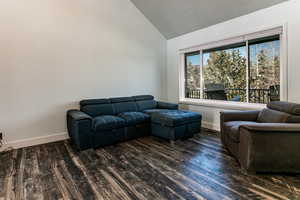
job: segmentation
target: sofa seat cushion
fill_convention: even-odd
[[[166,111],[160,112],[156,112],[151,115],[151,118],[152,122],[166,126],[173,127],[182,125],[190,123],[199,121],[200,122],[202,118],[201,114],[193,112],[188,111],[176,110],[168,110]]]
[[[125,113],[120,113],[118,116],[121,118],[125,120],[127,125],[134,125],[143,123],[150,122],[150,116],[147,114],[140,112],[123,112]]]
[[[143,112],[149,115],[153,114],[154,113],[161,112],[170,111],[166,109],[146,109],[148,110],[144,110]]]
[[[255,124],[258,122],[248,121],[229,121],[231,122],[226,122],[223,124],[224,132],[228,137],[229,138],[234,142],[239,143],[240,141],[240,126],[243,125]]]
[[[109,130],[121,128],[126,126],[126,121],[123,119],[119,117],[111,115],[103,115],[101,116],[95,117],[93,120],[93,129],[96,131],[105,130]]]

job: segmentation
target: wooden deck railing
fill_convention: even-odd
[[[249,102],[254,103],[262,103],[267,104],[269,101],[270,103],[270,89],[249,89]],[[240,97],[241,101],[246,101],[246,89],[236,88],[228,88],[230,89],[225,89],[225,92],[227,99],[223,99],[225,100],[229,100],[229,101],[238,96]],[[187,89],[186,92],[186,97],[189,98],[197,99],[201,99],[201,91],[198,89]],[[203,99],[208,99],[204,91],[203,93]]]

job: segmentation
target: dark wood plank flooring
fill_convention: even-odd
[[[275,175],[270,174],[248,175],[243,172],[237,163],[220,144],[220,140],[216,133],[204,129],[202,133],[184,141],[177,141],[173,144],[154,137],[146,137],[95,150],[89,150],[78,153],[70,145],[68,141],[53,143],[20,149],[0,154],[0,199],[44,199],[48,200],[63,199],[93,199],[116,200],[146,199],[153,200],[211,199],[215,200],[226,199],[300,199],[300,175]]]

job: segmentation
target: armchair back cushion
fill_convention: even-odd
[[[275,110],[270,109],[266,108],[267,109],[264,109],[259,113],[257,121],[263,123],[285,123],[289,117],[290,115],[286,113]]]
[[[287,120],[286,123],[300,123],[300,116],[294,115],[290,115]]]
[[[86,113],[91,116],[94,117],[102,115],[113,115],[114,113],[113,107],[109,99],[92,99],[90,100],[84,100],[80,102],[80,110],[85,113]]]
[[[282,112],[289,114],[289,116],[285,122],[288,123],[300,123],[300,104],[292,103],[288,102],[276,101],[275,102],[271,102],[266,106],[270,109]]]
[[[282,112],[289,113],[287,114],[294,115],[299,115],[300,117],[300,104],[293,103],[289,102],[279,101],[276,101],[268,103],[267,107],[270,109],[275,110]]]

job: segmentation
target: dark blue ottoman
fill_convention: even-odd
[[[202,118],[201,114],[193,112],[188,111],[176,110],[171,110],[167,111],[154,113],[151,116],[151,129],[152,135],[164,138],[172,141],[185,138],[192,137],[195,133],[199,133],[201,130],[201,122]]]

